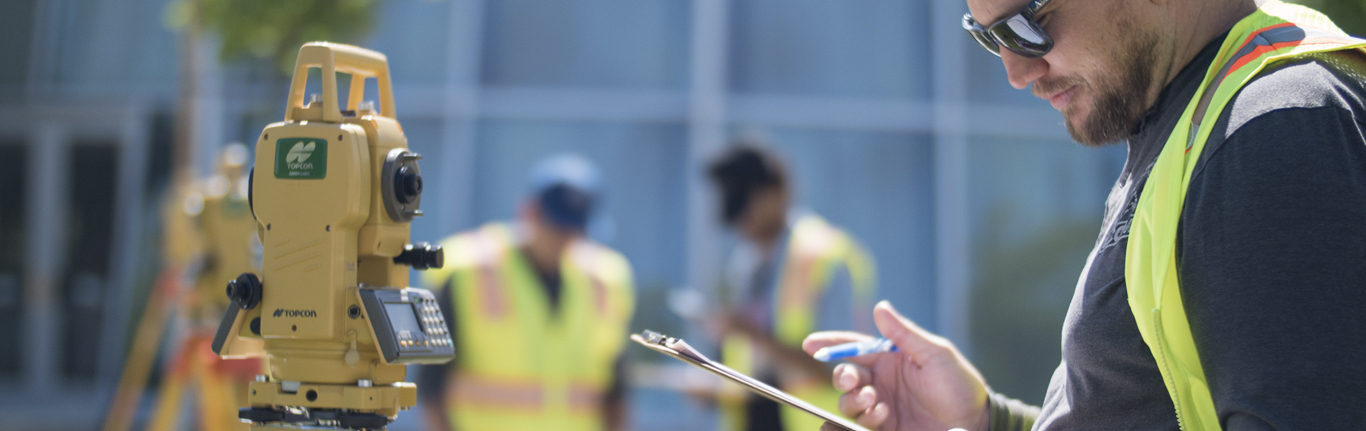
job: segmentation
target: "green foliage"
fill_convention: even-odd
[[[1349,34],[1356,36],[1366,35],[1366,0],[1294,0],[1290,2],[1307,6],[1323,13],[1328,16],[1343,30]]]
[[[376,0],[176,0],[167,7],[166,23],[173,28],[192,31],[200,29],[212,32],[221,39],[220,57],[226,62],[246,56],[274,60],[280,71],[288,75],[292,71],[298,48],[306,42],[323,41],[355,43],[372,29],[378,3]]]

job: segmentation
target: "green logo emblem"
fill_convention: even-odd
[[[307,138],[290,138],[277,140],[277,144],[274,173],[276,178],[287,179],[321,179],[326,177],[327,145],[327,140]]]

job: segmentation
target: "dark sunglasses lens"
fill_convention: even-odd
[[[999,56],[999,46],[995,40],[989,35],[983,32],[985,29],[973,19],[970,13],[965,13],[962,18],[961,25],[983,48],[996,55]]]
[[[1000,48],[996,41],[988,35],[980,31],[972,30],[968,31],[977,42],[984,48],[990,52],[998,56],[1000,55],[999,50]]]
[[[1008,49],[1023,56],[1032,57],[1039,57],[1044,55],[1052,48],[1052,41],[1042,30],[1030,20],[1022,16],[1017,15],[991,27],[988,31]]]

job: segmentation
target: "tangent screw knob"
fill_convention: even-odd
[[[442,247],[438,245],[434,245],[424,242],[406,245],[404,251],[398,256],[393,259],[394,263],[408,265],[417,270],[424,270],[434,268],[441,268],[444,264],[444,251]]]

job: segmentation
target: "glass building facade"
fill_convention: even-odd
[[[1070,143],[1059,116],[1046,103],[1008,85],[999,60],[978,47],[957,25],[967,6],[960,0],[565,0],[393,0],[378,3],[372,33],[356,44],[386,53],[393,75],[398,113],[411,147],[423,155],[425,216],[413,223],[413,239],[433,241],[484,222],[511,218],[526,191],[528,170],[540,158],[567,151],[585,155],[601,167],[606,183],[603,216],[594,234],[632,260],[639,290],[638,326],[683,327],[667,315],[667,292],[679,288],[713,289],[732,238],[719,227],[715,198],[702,167],[737,135],[764,135],[794,171],[798,206],[817,212],[862,240],[877,260],[879,294],[922,325],[959,343],[998,391],[1037,403],[1057,362],[1060,323],[1099,226],[1106,194],[1124,161],[1123,146],[1093,149]],[[192,96],[197,164],[206,173],[217,147],[232,141],[253,142],[264,126],[283,117],[285,79],[262,60],[218,60],[211,37],[189,62],[177,33],[162,22],[168,0],[8,0],[13,12],[0,16],[0,119],[0,165],[19,188],[0,192],[0,308],[0,321],[19,329],[1,333],[0,359],[0,416],[40,424],[42,400],[84,399],[90,411],[68,414],[71,429],[98,423],[157,266],[157,197],[167,181],[167,156],[177,97],[184,96],[178,70],[187,63],[203,69]],[[638,386],[632,390],[633,418],[677,417],[673,429],[707,429],[715,425],[706,407],[678,394]],[[420,415],[410,411],[394,429],[417,429]],[[659,359],[637,354],[638,363]]]

